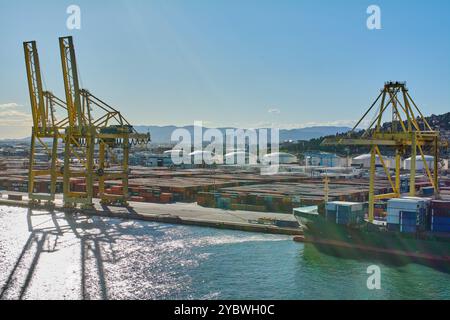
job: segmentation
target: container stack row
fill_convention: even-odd
[[[221,192],[199,192],[197,195],[197,204],[204,207],[217,208],[228,210],[241,210],[246,211],[269,212],[290,213],[294,207],[300,207],[300,198],[280,195],[257,193],[243,193]]]

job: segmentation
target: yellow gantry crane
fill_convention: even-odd
[[[65,112],[66,108],[64,101],[58,98],[48,91],[44,91],[42,83],[42,78],[39,58],[36,41],[23,42],[25,61],[33,122],[29,163],[29,172],[28,187],[29,199],[32,204],[38,202],[45,201],[52,205],[55,199],[57,176],[58,178],[58,158],[57,151],[58,143],[64,141],[64,129],[68,124],[68,119],[64,117],[58,118],[62,111]],[[36,149],[36,144],[42,147],[47,154],[50,160],[50,164],[43,168],[37,168],[35,163]],[[48,192],[44,193],[34,193],[35,181],[38,176],[50,176],[50,186]],[[49,140],[53,141],[51,147],[47,144]]]
[[[401,165],[401,157],[411,152],[410,188],[409,192],[410,196],[416,196],[416,156],[420,155],[424,164],[427,177],[435,190],[435,194],[439,195],[438,165],[439,161],[439,149],[447,145],[446,141],[441,141],[440,133],[432,128],[410,95],[405,82],[387,82],[375,101],[346,137],[338,139],[325,139],[322,145],[345,145],[368,146],[371,150],[370,182],[369,195],[369,221],[374,222],[374,204],[376,200],[395,198],[401,197],[400,181]],[[393,192],[388,194],[375,194],[375,179],[377,156],[385,172]],[[380,147],[395,149],[395,178],[391,177],[390,171],[380,151]],[[369,123],[368,129],[360,136],[356,131],[359,125],[365,121],[377,105],[379,105],[374,117]],[[434,168],[429,168],[425,156],[424,150],[430,150],[434,157]],[[389,116],[390,126],[384,125],[382,120]]]
[[[66,101],[59,99],[50,92],[43,89],[41,71],[36,41],[24,42],[24,49],[28,83],[33,121],[29,167],[29,194],[30,202],[34,203],[44,201],[53,204],[55,198],[57,177],[63,177],[64,207],[73,208],[80,204],[82,208],[93,208],[94,184],[97,180],[99,184],[99,194],[102,204],[112,204],[127,205],[128,196],[129,154],[130,147],[134,145],[147,145],[150,140],[150,134],[139,134],[133,127],[119,112],[86,90],[80,89],[74,45],[72,37],[61,37],[59,42]],[[45,168],[37,168],[35,158],[37,153],[36,146],[38,142],[47,153],[50,159],[50,165]],[[44,194],[34,192],[35,179],[39,176],[50,176],[50,191]],[[120,180],[123,187],[121,194],[106,194],[104,185],[107,180]],[[82,178],[86,183],[86,188],[83,192],[71,190],[71,181],[75,178]],[[59,142],[64,144],[64,160],[62,165],[58,157],[57,150]],[[47,144],[47,140],[52,140],[51,149]],[[117,149],[121,150],[121,156],[116,154]]]
[[[60,37],[59,42],[69,124],[65,131],[64,180],[63,184],[64,194],[64,203],[66,207],[74,207],[80,203],[85,209],[93,206],[92,199],[94,195],[93,189],[94,181],[99,181],[99,194],[102,204],[117,204],[126,205],[128,197],[129,150],[132,145],[146,145],[150,140],[150,134],[139,134],[121,114],[121,113],[93,95],[88,90],[80,89],[73,37]],[[123,187],[121,195],[114,195],[105,193],[105,181],[120,179]],[[70,186],[71,178],[84,178],[86,182],[86,192],[72,191]],[[120,161],[114,151],[119,148],[122,152]],[[110,168],[110,162],[114,161],[116,165]],[[98,158],[95,158],[96,146],[98,150]]]

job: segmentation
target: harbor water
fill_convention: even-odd
[[[450,299],[450,274],[418,264],[392,265],[379,261],[340,258],[324,254],[313,246],[294,242],[290,236],[270,235],[119,219],[77,216],[0,206],[0,299]],[[381,289],[369,290],[367,284],[368,277],[367,268],[372,265],[379,266],[381,273]]]

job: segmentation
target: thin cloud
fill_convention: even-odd
[[[24,106],[14,102],[9,102],[11,103],[6,103],[0,104],[0,126],[11,127],[30,127],[32,124],[32,118],[31,114],[19,110],[17,109]]]
[[[32,118],[31,114],[20,111],[14,110],[8,110],[8,108],[0,108],[0,122],[0,126],[9,126],[26,127],[30,127],[32,123]],[[7,109],[5,110],[1,110],[2,109]]]
[[[303,123],[298,125],[300,128],[305,127],[312,127],[329,126],[348,127],[353,127],[357,122],[357,120],[337,120],[333,121],[321,121],[315,122],[315,121]]]
[[[337,127],[346,127],[353,128],[356,124],[358,120],[337,120],[333,121],[315,121],[300,123],[290,123],[268,122],[263,122],[251,123],[247,125],[243,124],[239,125],[239,127],[248,128],[268,128],[291,129],[296,129],[314,127],[330,126]],[[370,124],[370,120],[365,120],[357,127],[360,129],[366,129]]]
[[[333,121],[315,122],[310,122],[302,124],[302,127],[308,127],[327,126],[346,127],[350,127],[352,128],[357,124],[358,120],[337,120]],[[363,120],[358,126],[358,128],[362,129],[366,129],[370,124],[370,120]]]
[[[6,103],[4,104],[0,104],[0,108],[1,110],[8,109],[12,109],[20,107],[22,107],[22,105],[15,103]]]
[[[274,108],[271,109],[270,110],[269,108],[268,113],[273,114],[279,114],[281,113],[280,109]]]

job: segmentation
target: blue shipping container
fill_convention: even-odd
[[[450,225],[450,218],[445,217],[433,216],[432,219],[432,224],[437,225]]]
[[[450,233],[450,225],[432,225],[431,230],[434,232],[441,232]]]
[[[402,219],[401,224],[403,226],[417,226],[417,222],[414,218],[414,220],[410,219]]]
[[[401,215],[402,219],[417,219],[418,213],[416,212],[401,211]]]
[[[422,190],[422,194],[425,196],[432,196],[434,193],[434,187],[423,187]]]
[[[401,227],[400,225],[401,232],[404,233],[413,233],[417,232],[417,230],[416,226],[414,226],[402,225]]]

